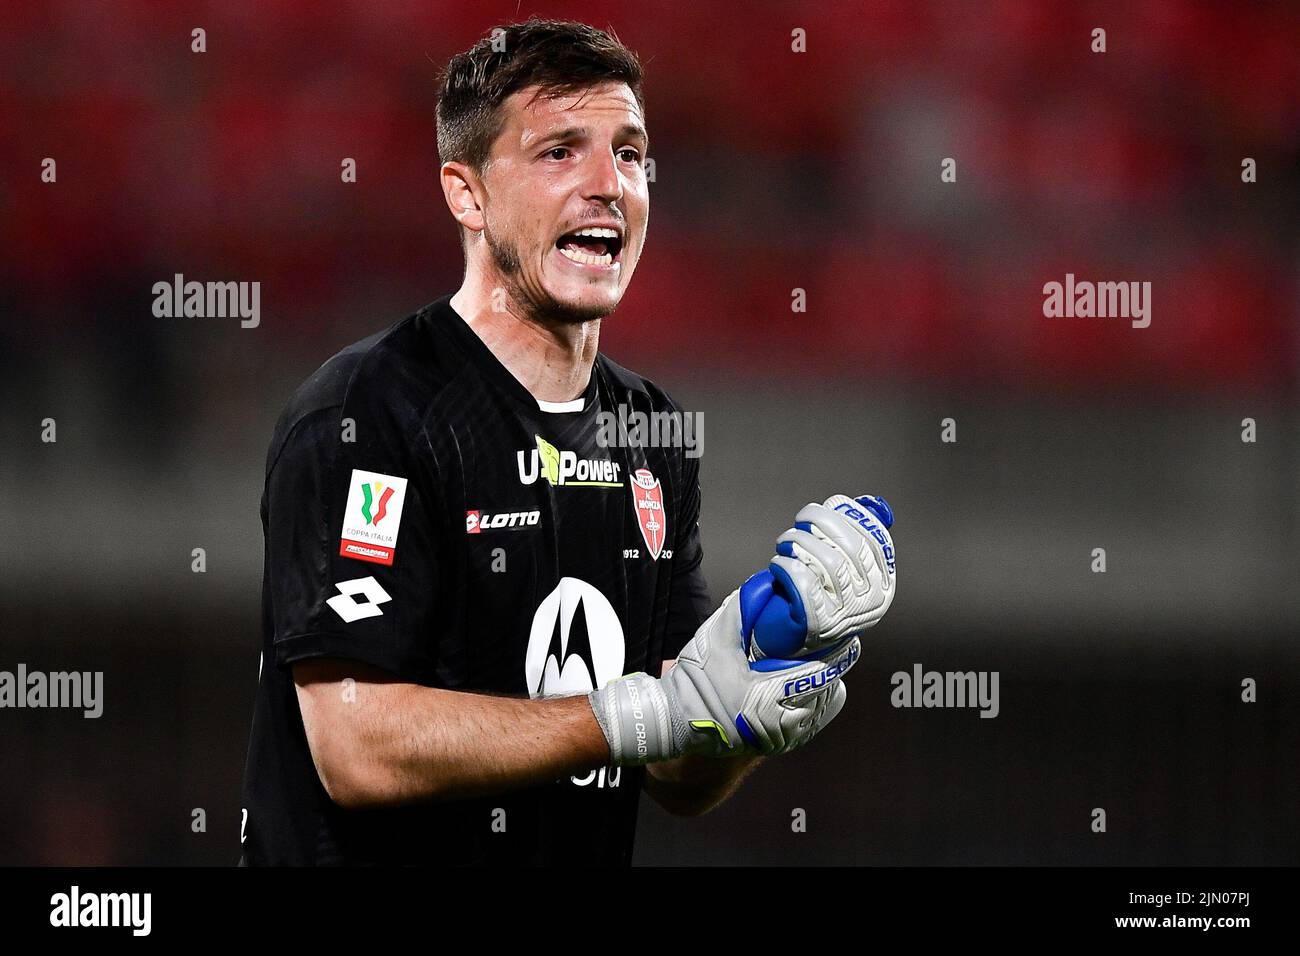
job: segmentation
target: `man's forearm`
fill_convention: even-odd
[[[427,721],[425,738],[396,748],[392,762],[398,794],[406,794],[433,782],[437,798],[453,799],[498,793],[546,783],[602,766],[609,761],[609,748],[585,696],[539,699],[534,700],[419,688],[420,694],[436,695],[435,718]]]
[[[696,816],[707,812],[726,800],[735,792],[746,777],[762,763],[764,757],[744,755],[732,757],[715,758],[696,755],[686,755],[673,760],[648,765],[645,780],[645,792],[671,813],[684,816]]]
[[[402,683],[354,683],[344,696],[340,681],[299,685],[299,697],[311,749],[322,782],[334,802],[350,807],[397,805],[425,800],[447,800],[500,793],[546,783],[605,765],[609,759],[608,745],[585,696],[531,700],[443,690]]]

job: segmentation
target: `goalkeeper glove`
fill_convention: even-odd
[[[638,672],[618,679],[589,694],[592,708],[609,744],[612,765],[633,765],[672,759],[687,753],[720,756],[746,753],[771,755],[787,752],[805,744],[841,711],[847,693],[842,677],[860,657],[860,642],[853,638],[827,660],[807,661],[769,659],[753,665],[745,654],[742,630],[742,591],[734,591],[700,628],[662,679]]]
[[[838,645],[878,623],[892,603],[896,590],[896,559],[890,531],[894,514],[883,498],[865,495],[855,500],[835,494],[822,505],[809,504],[797,514],[795,526],[779,536],[776,555],[767,570],[754,575],[744,587],[766,596],[757,600],[759,608],[753,625],[746,621],[747,649],[751,659],[820,657],[835,653]]]

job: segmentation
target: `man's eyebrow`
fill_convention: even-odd
[[[585,139],[590,138],[590,130],[584,126],[571,126],[541,135],[531,140],[525,140],[524,146],[529,147],[546,142]],[[636,124],[628,123],[619,128],[616,134],[616,138],[627,138],[638,139],[643,143],[648,144],[648,134],[642,126]]]
[[[617,133],[620,138],[627,138],[638,139],[644,144],[648,144],[648,133],[642,125],[628,123],[621,127]]]
[[[535,137],[533,141],[537,143],[548,142],[554,140],[560,140],[583,139],[588,137],[589,133],[586,127],[580,127],[574,126],[552,131]]]

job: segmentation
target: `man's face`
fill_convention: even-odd
[[[517,302],[533,314],[566,321],[582,321],[607,315],[616,308],[632,276],[643,247],[648,219],[648,192],[644,168],[647,141],[643,117],[631,90],[623,83],[605,83],[574,94],[535,96],[536,87],[521,90],[502,103],[503,125],[482,176],[484,232],[493,260]]]

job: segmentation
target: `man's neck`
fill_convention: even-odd
[[[504,366],[536,399],[546,402],[568,402],[580,397],[586,390],[597,353],[600,319],[579,323],[549,323],[524,313],[510,298],[493,300],[492,288],[503,289],[504,285],[490,287],[467,276],[460,289],[453,295],[450,304]],[[494,304],[505,307],[503,312],[493,308]]]

